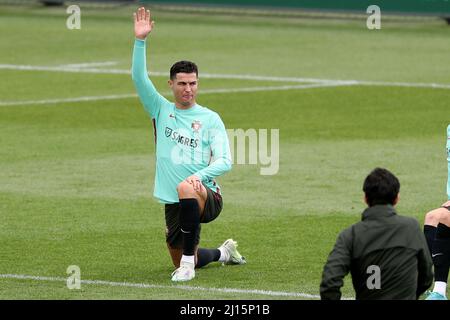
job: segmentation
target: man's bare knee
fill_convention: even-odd
[[[445,210],[449,211],[447,209],[441,208],[438,209],[436,209],[429,212],[425,215],[425,219],[424,224],[427,225],[435,226],[436,227],[445,213]]]
[[[195,191],[193,185],[185,181],[180,182],[177,187],[177,191],[179,199],[185,199],[190,198],[197,199],[199,206],[200,214],[202,215],[204,210],[207,197],[207,193],[205,187],[203,187],[203,190],[199,191]]]
[[[445,211],[441,214],[439,222],[446,225],[448,227],[450,227],[450,211],[447,209],[444,208],[442,209],[447,211],[445,213]]]
[[[180,182],[177,187],[177,192],[180,199],[189,197],[190,198],[196,198],[197,196],[197,194],[194,189],[192,184],[189,183],[185,181]]]

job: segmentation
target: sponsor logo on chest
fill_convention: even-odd
[[[165,136],[175,142],[182,145],[188,146],[192,148],[197,148],[199,144],[199,138],[195,139],[184,135],[179,133],[179,132],[172,129],[173,128],[166,127],[165,130]]]

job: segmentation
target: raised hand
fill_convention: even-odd
[[[146,10],[144,7],[140,7],[133,15],[134,15],[134,27],[135,37],[139,39],[144,40],[151,31],[152,30],[154,25],[154,21],[151,21],[151,19],[150,10]]]

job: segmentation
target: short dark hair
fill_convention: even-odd
[[[400,190],[400,183],[396,176],[386,169],[380,168],[375,168],[366,178],[364,182],[363,190],[366,196],[369,207],[380,204],[389,204],[394,205],[396,199]]]
[[[179,61],[177,62],[171,67],[170,72],[170,79],[172,80],[176,78],[177,73],[194,73],[195,71],[197,78],[198,76],[198,69],[197,65],[193,62],[189,61],[186,61],[182,60],[184,61]]]

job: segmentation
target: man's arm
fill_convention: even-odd
[[[232,165],[231,155],[227,133],[224,125],[221,119],[217,116],[214,124],[208,133],[209,137],[209,142],[211,147],[212,157],[214,160],[205,168],[193,174],[198,177],[201,181],[205,181],[209,179],[213,179],[225,173],[231,169]]]
[[[339,234],[334,247],[328,258],[323,270],[322,279],[320,286],[320,295],[322,300],[340,300],[341,296],[341,292],[340,290],[343,285],[343,278],[349,273],[351,260],[351,233],[347,229]]]
[[[134,45],[132,64],[132,78],[141,101],[146,110],[152,118],[156,118],[158,114],[162,104],[168,102],[164,97],[159,94],[147,74],[146,59],[146,38],[153,28],[154,23],[151,19],[149,10],[146,11],[142,6],[134,15],[134,30],[136,39]]]

